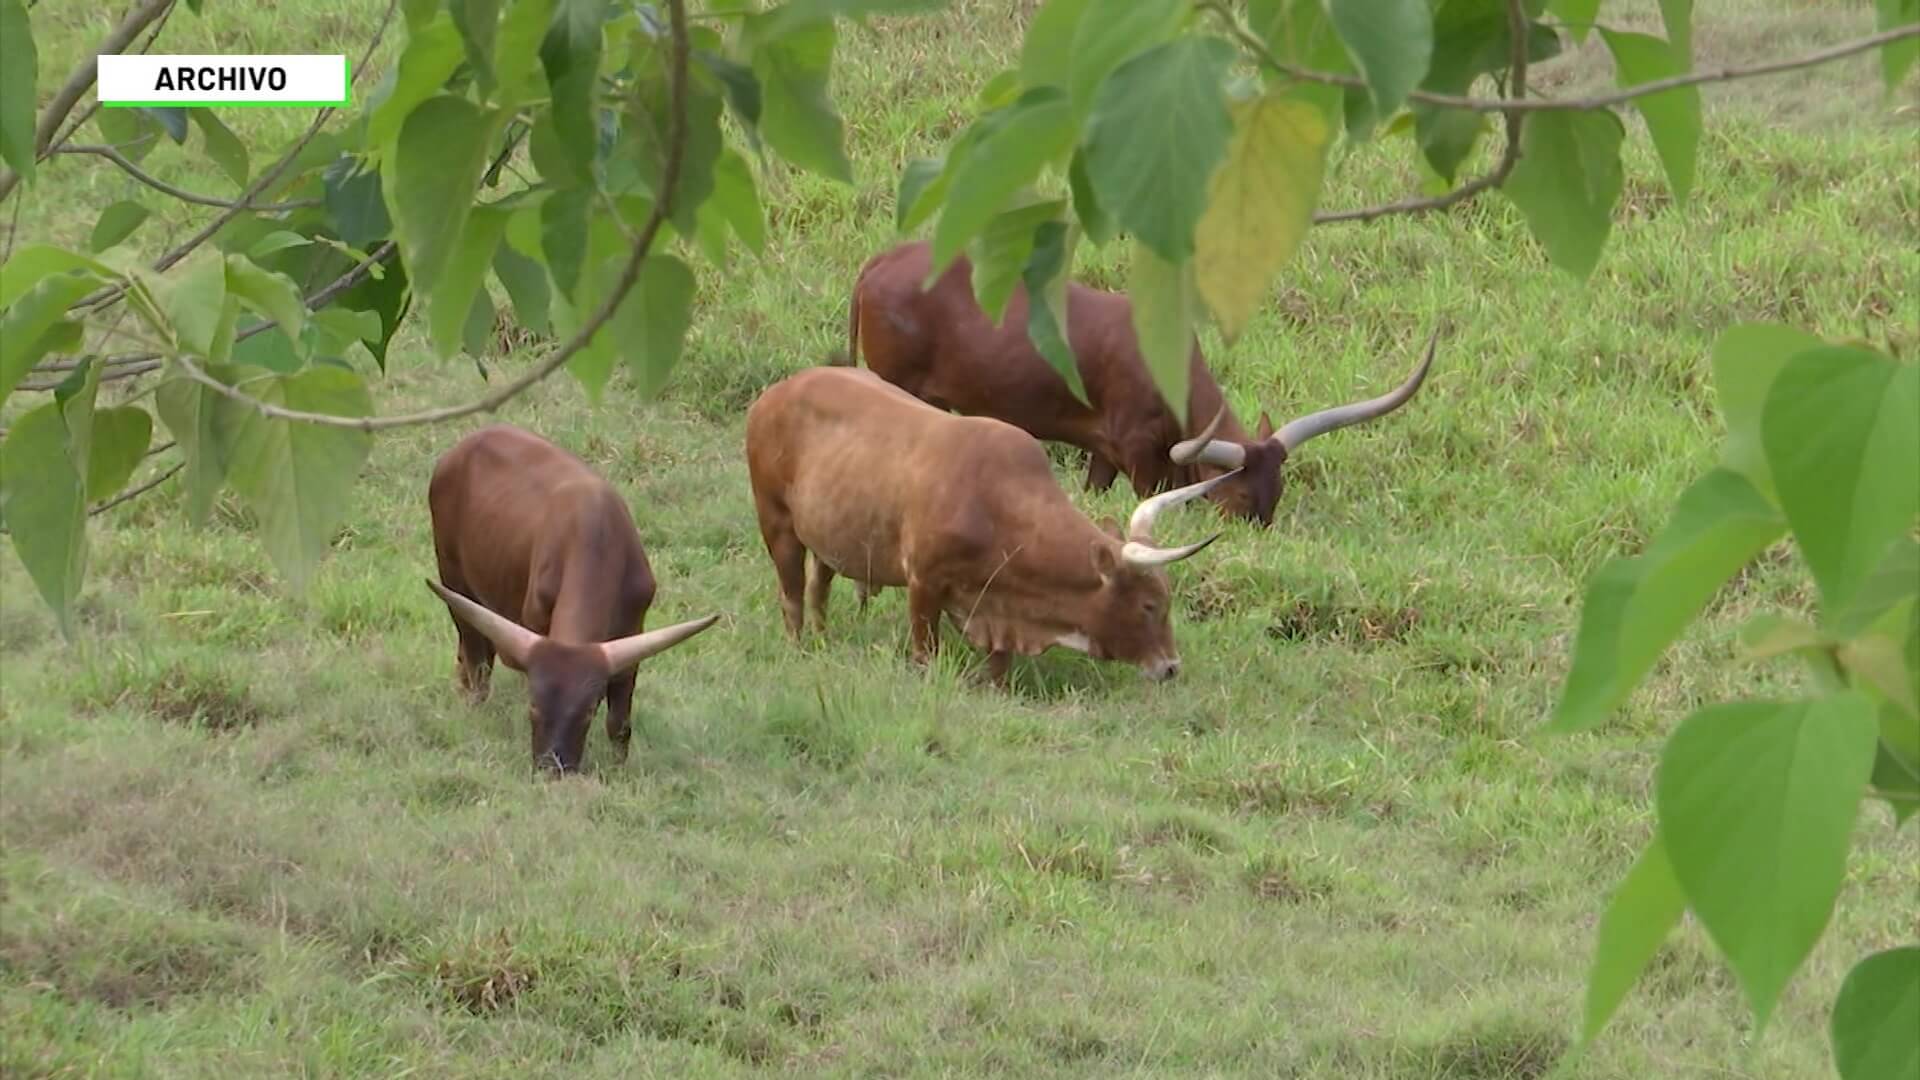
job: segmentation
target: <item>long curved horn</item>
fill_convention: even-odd
[[[1180,548],[1160,548],[1147,544],[1130,541],[1122,545],[1121,555],[1124,562],[1137,567],[1154,567],[1163,566],[1189,558],[1219,539],[1222,533],[1216,533],[1206,539]]]
[[[1199,435],[1176,443],[1169,449],[1169,456],[1173,463],[1184,466],[1198,463],[1233,469],[1241,468],[1245,462],[1246,452],[1244,447],[1236,443],[1214,439],[1215,434],[1224,420],[1228,409],[1224,402],[1215,417]]]
[[[1423,360],[1410,377],[1393,391],[1375,398],[1322,410],[1288,422],[1270,438],[1290,452],[1310,439],[1341,428],[1375,419],[1393,411],[1410,399],[1421,386],[1433,359],[1439,334],[1437,328],[1429,340]]]
[[[453,611],[461,621],[487,638],[503,657],[510,659],[517,665],[522,666],[541,636],[463,595],[456,593],[429,579],[426,583]]]
[[[600,647],[611,675],[621,673],[648,658],[681,643],[714,625],[721,618],[718,613],[703,618],[602,643]]]
[[[1133,511],[1128,524],[1128,541],[1151,546],[1153,526],[1160,513],[1169,508],[1203,496],[1240,472],[1236,469],[1207,480],[1175,489],[1146,499]]]

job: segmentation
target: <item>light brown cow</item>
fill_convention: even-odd
[[[584,462],[535,434],[500,424],[470,433],[439,459],[430,482],[429,498],[440,581],[427,583],[447,604],[458,634],[458,682],[475,702],[487,698],[494,655],[528,676],[532,747],[536,766],[562,772],[578,770],[593,714],[605,697],[607,734],[620,761],[627,757],[636,665],[714,625],[718,614],[649,632],[640,632],[657,587],[629,510],[620,495]]]
[[[806,625],[803,599],[822,628],[830,585],[835,573],[878,587],[903,585],[907,589],[913,657],[924,663],[937,651],[940,617],[945,614],[971,643],[988,652],[991,677],[1004,684],[1011,654],[1034,655],[1056,645],[1135,665],[1156,682],[1175,675],[1180,665],[1170,625],[1170,593],[1163,567],[1198,553],[1219,535],[1181,548],[1157,548],[1151,538],[1154,519],[1165,508],[1203,495],[1233,474],[1149,498],[1133,512],[1125,539],[1102,531],[1077,510],[1056,481],[1041,443],[1011,424],[941,412],[864,370],[825,366],[802,371],[767,389],[748,410],[746,444],[749,474],[763,539],[774,563],[787,630],[798,640]],[[806,582],[809,552],[813,557],[814,580]]]
[[[1087,487],[1104,490],[1123,471],[1142,497],[1170,485],[1193,483],[1234,467],[1240,475],[1209,493],[1226,513],[1270,525],[1284,487],[1283,466],[1292,452],[1314,437],[1391,413],[1411,398],[1424,382],[1437,344],[1437,332],[1413,374],[1399,388],[1373,399],[1312,413],[1276,429],[1263,412],[1256,435],[1249,436],[1226,402],[1195,340],[1190,359],[1188,417],[1175,417],[1149,376],[1133,326],[1128,297],[1069,282],[1067,289],[1067,333],[1091,406],[1081,403],[1035,348],[1027,333],[1028,297],[1017,285],[998,325],[981,309],[971,288],[972,266],[962,255],[926,291],[921,287],[932,267],[929,244],[914,241],[882,253],[867,261],[855,284],[849,316],[848,364],[864,361],[871,371],[941,409],[1004,420],[1040,439],[1074,445],[1090,453]],[[1187,439],[1205,423],[1204,436]]]

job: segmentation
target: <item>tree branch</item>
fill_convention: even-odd
[[[115,496],[88,509],[89,516],[98,515],[154,489],[180,471],[184,467],[185,461],[175,463],[149,480],[135,487],[129,488]]]
[[[635,241],[618,281],[587,323],[532,370],[495,391],[464,404],[384,417],[351,417],[286,409],[260,400],[208,375],[192,358],[183,354],[176,356],[177,363],[190,378],[268,418],[367,431],[373,431],[437,423],[494,410],[558,370],[587,345],[608,322],[637,283],[658,232],[671,213],[683,163],[688,127],[687,93],[689,46],[684,0],[667,0],[672,47],[670,74],[672,120],[658,199]]]
[[[55,138],[46,151],[38,155],[41,159],[72,140],[80,128],[97,113],[102,106],[97,98],[67,125],[66,130]],[[154,24],[137,50],[140,55],[148,53],[170,20],[172,14],[178,10],[178,3],[169,7]]]
[[[49,152],[53,155],[81,155],[102,157],[110,161],[137,181],[174,198],[188,203],[236,211],[275,212],[321,206],[324,201],[320,199],[307,199],[275,204],[259,204],[246,201],[233,201],[202,195],[182,189],[147,173],[113,146],[88,144],[59,147]]]
[[[45,156],[60,126],[79,100],[96,82],[99,54],[119,54],[138,34],[166,12],[175,0],[147,0],[116,26],[101,43],[97,50],[76,67],[42,112],[36,131],[36,148],[39,156]],[[19,173],[9,170],[0,174],[0,201],[5,201],[22,179]]]

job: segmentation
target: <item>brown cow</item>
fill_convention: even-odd
[[[1173,676],[1180,666],[1170,627],[1170,593],[1162,566],[1193,556],[1219,536],[1180,548],[1162,549],[1151,544],[1152,521],[1167,507],[1205,494],[1233,473],[1145,500],[1132,514],[1126,540],[1099,529],[1076,509],[1055,479],[1042,444],[1011,424],[939,411],[865,370],[827,367],[804,370],[767,389],[748,410],[746,444],[749,473],[762,535],[775,566],[787,630],[798,640],[804,629],[803,593],[820,627],[835,572],[878,587],[904,585],[908,593],[913,658],[924,663],[935,654],[943,612],[974,645],[988,651],[991,677],[1004,683],[1011,654],[1035,655],[1055,645],[1137,665],[1156,682]],[[816,572],[810,587],[805,579],[809,552]]]
[[[458,682],[475,702],[486,699],[495,654],[527,677],[535,765],[563,773],[578,770],[593,714],[604,696],[607,705],[606,730],[619,760],[627,758],[636,665],[714,625],[718,614],[649,632],[640,632],[657,587],[627,505],[614,489],[581,460],[531,432],[500,424],[468,434],[438,461],[431,480],[429,498],[440,581],[427,584],[446,602],[458,633]]]
[[[850,310],[847,364],[860,363],[863,340],[867,368],[938,408],[1006,421],[1041,439],[1074,445],[1089,452],[1088,489],[1105,489],[1123,471],[1139,495],[1215,476],[1223,466],[1242,470],[1238,479],[1214,489],[1210,497],[1227,513],[1270,525],[1284,485],[1282,467],[1291,452],[1313,437],[1390,413],[1415,394],[1428,372],[1438,335],[1428,343],[1425,357],[1406,383],[1382,397],[1309,414],[1276,430],[1263,412],[1257,435],[1250,437],[1233,414],[1194,340],[1190,363],[1189,416],[1182,422],[1165,403],[1147,371],[1135,334],[1128,297],[1069,282],[1067,289],[1067,330],[1091,407],[1080,402],[1032,344],[1026,330],[1028,302],[1024,287],[1015,288],[998,327],[979,305],[971,288],[972,264],[962,255],[924,292],[921,288],[932,266],[929,244],[914,241],[869,259],[856,281]],[[1186,437],[1211,418],[1202,438]]]

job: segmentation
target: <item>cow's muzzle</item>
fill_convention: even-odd
[[[1146,662],[1141,667],[1143,674],[1150,680],[1156,682],[1165,682],[1171,680],[1179,673],[1181,662],[1178,657],[1165,657]]]

